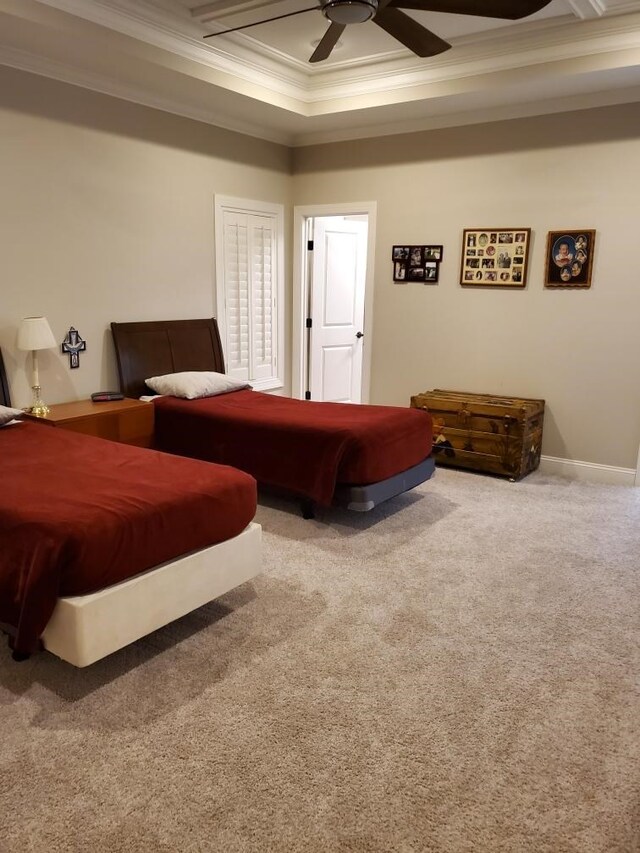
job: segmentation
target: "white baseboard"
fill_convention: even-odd
[[[563,476],[575,480],[605,484],[632,486],[636,485],[636,469],[619,467],[542,455],[540,463],[540,469],[543,473]]]

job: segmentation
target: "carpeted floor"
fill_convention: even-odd
[[[317,521],[304,521],[290,504],[271,502],[258,510],[265,531],[264,576],[87,670],[76,670],[45,653],[17,666],[0,647],[0,850],[4,853],[220,852],[393,853],[629,853],[640,850],[640,490],[575,484],[535,474],[519,484],[441,469],[434,481],[364,516],[331,510]]]

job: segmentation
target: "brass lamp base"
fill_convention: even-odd
[[[39,384],[32,387],[34,398],[34,403],[30,410],[29,410],[31,414],[37,417],[45,417],[50,413],[50,409],[42,400],[40,396],[41,390]]]

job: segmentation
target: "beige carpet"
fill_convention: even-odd
[[[331,511],[321,520],[305,523],[288,504],[272,502],[258,511],[265,531],[264,577],[85,671],[76,670],[45,653],[19,666],[0,648],[0,849],[3,853],[219,851],[223,853],[274,851],[503,853],[629,853],[640,850],[640,702],[638,688],[640,625],[640,490],[580,485],[534,475],[519,484],[442,470],[431,483],[364,516]]]

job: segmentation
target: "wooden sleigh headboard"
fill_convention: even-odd
[[[225,372],[223,352],[218,327],[215,318],[203,319],[139,322],[129,323],[111,323],[116,354],[121,390],[125,396],[135,398],[152,393],[145,384],[145,379],[154,376],[185,371],[208,371]]]
[[[0,405],[10,407],[11,403],[6,372],[2,355],[0,350]]]

